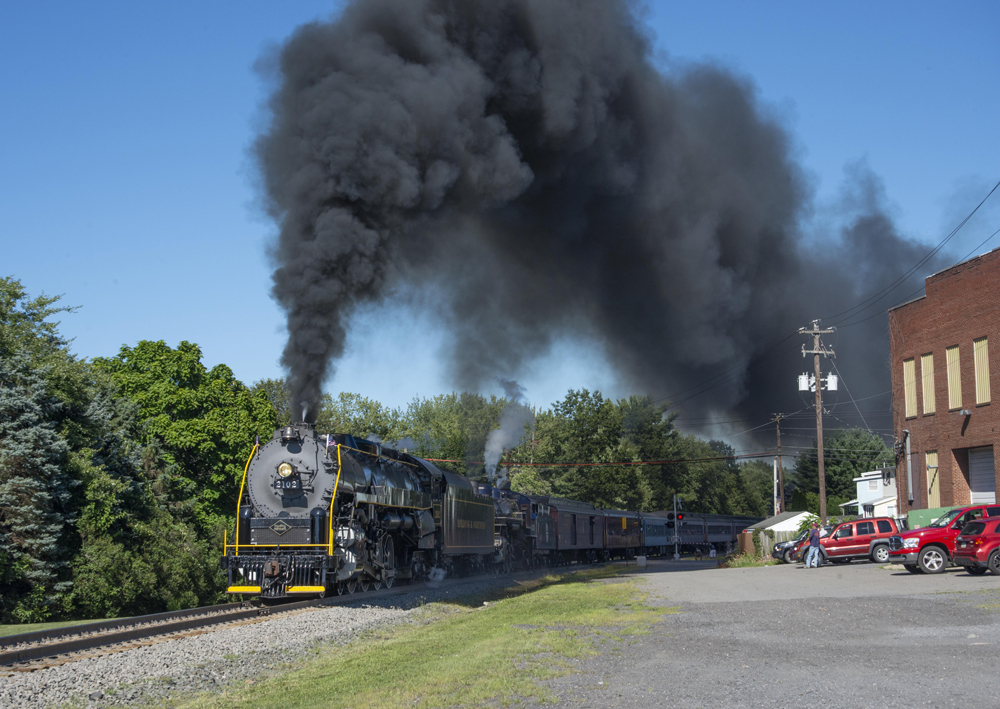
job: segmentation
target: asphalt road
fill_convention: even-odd
[[[679,607],[680,612],[666,617],[648,634],[623,645],[609,645],[602,656],[583,662],[579,672],[551,683],[564,705],[578,707],[823,707],[1000,707],[1000,576],[973,577],[956,569],[937,576],[914,575],[864,562],[806,570],[802,565],[739,569],[716,569],[713,562],[651,561],[645,572],[637,570],[658,604]]]

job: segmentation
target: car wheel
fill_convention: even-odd
[[[907,572],[914,574],[922,573],[920,569],[917,565],[905,564],[904,567]]]
[[[944,572],[947,566],[947,558],[943,550],[935,546],[930,546],[923,549],[918,556],[918,565],[923,572],[929,574],[936,574]]]
[[[783,559],[786,564],[790,564],[793,563],[792,556],[792,552],[790,551],[786,551],[783,556]]]
[[[991,553],[988,562],[988,570],[995,575],[1000,575],[1000,550],[996,550]]]
[[[966,565],[965,569],[967,573],[971,575],[978,576],[985,574],[989,570],[985,567],[967,566]]]
[[[875,547],[872,552],[872,560],[877,563],[886,563],[889,558],[889,547],[883,543]]]

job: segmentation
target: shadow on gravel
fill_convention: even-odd
[[[444,602],[467,608],[483,607],[487,604],[536,592],[547,588],[585,584],[625,583],[636,569],[619,564],[610,564],[605,566],[551,572],[539,577],[528,579],[509,579],[501,576],[466,579],[473,582],[470,588],[459,587],[449,588],[434,587],[423,583],[414,585],[405,594],[381,597],[359,596],[355,602],[339,603],[339,607],[350,608],[366,607],[402,609],[407,610],[435,602]]]

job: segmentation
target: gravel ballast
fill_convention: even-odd
[[[191,637],[175,639],[99,657],[83,659],[47,669],[0,677],[0,707],[20,707],[31,709],[69,704],[90,707],[153,703],[174,695],[222,689],[233,684],[255,682],[308,656],[318,647],[346,645],[364,634],[414,620],[425,603],[486,594],[514,583],[508,577],[487,577],[436,590],[422,584],[403,594],[371,598],[361,596],[352,604],[293,612],[252,624],[228,627]]]

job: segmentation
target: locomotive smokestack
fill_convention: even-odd
[[[547,351],[557,337],[592,341],[627,386],[657,396],[699,394],[686,406],[764,415],[787,404],[787,377],[796,371],[795,352],[765,350],[809,320],[839,311],[904,273],[924,253],[898,235],[881,209],[880,185],[863,167],[848,179],[852,191],[844,201],[847,227],[824,239],[802,239],[799,219],[811,209],[809,186],[793,156],[792,142],[774,109],[761,104],[752,82],[715,65],[674,63],[667,73],[654,68],[647,32],[626,0],[357,0],[332,21],[306,24],[289,39],[273,66],[278,86],[270,102],[271,124],[256,146],[268,208],[280,226],[273,294],[288,314],[289,339],[282,357],[294,398],[317,412],[322,384],[343,352],[348,320],[357,308],[412,289],[434,289],[440,317],[451,326],[454,384],[473,389]],[[888,381],[887,372],[863,364],[875,356],[882,362],[887,341],[884,320],[877,317],[841,334],[840,350],[857,349],[840,365],[856,396]],[[920,285],[920,272],[895,293],[901,297]]]

